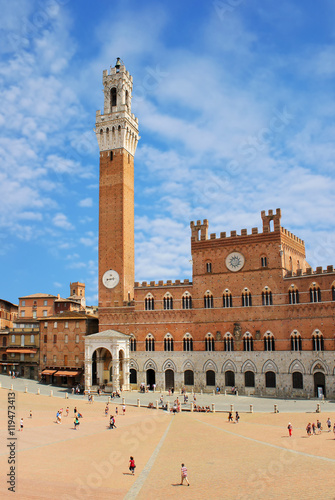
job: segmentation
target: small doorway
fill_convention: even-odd
[[[316,372],[314,375],[314,385],[315,397],[320,397],[320,394],[326,397],[326,390],[325,377],[324,373],[320,372]]]
[[[155,381],[155,371],[152,369],[148,369],[146,373],[146,382],[148,387],[149,385],[150,390],[154,389],[153,388],[153,386],[156,382]]]
[[[169,369],[165,371],[165,390],[174,389],[174,371],[170,369]]]

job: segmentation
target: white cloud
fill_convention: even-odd
[[[93,202],[92,198],[86,198],[81,200],[80,200],[78,204],[78,206],[83,207],[91,207],[93,206]]]
[[[52,221],[55,226],[66,230],[70,230],[74,229],[73,225],[69,222],[66,215],[61,213],[57,213],[53,218],[53,221]]]

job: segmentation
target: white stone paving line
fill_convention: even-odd
[[[160,441],[146,464],[144,468],[137,479],[124,498],[124,500],[132,500],[136,498],[139,493],[149,474],[154,464],[159,452],[170,429],[171,425],[174,419],[172,418]]]

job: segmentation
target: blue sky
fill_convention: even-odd
[[[306,241],[307,261],[313,266],[335,264],[334,100],[335,78],[335,3],[331,0],[282,0],[154,1],[120,0],[95,2],[86,0],[1,1],[0,42],[0,126],[0,253],[1,263],[0,298],[17,303],[19,296],[40,292],[69,296],[70,281],[85,281],[88,304],[97,304],[98,184],[99,153],[94,131],[96,110],[103,108],[102,71],[115,63],[116,57],[121,57],[134,79],[132,110],[139,119],[140,140],[135,157],[136,281],[191,278],[189,221],[208,218],[211,233],[261,226],[260,211],[282,207],[282,225]]]

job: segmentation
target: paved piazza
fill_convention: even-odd
[[[188,499],[310,499],[321,498],[325,500],[335,498],[334,474],[335,456],[335,434],[326,432],[326,421],[329,416],[335,423],[335,402],[321,402],[321,414],[315,413],[317,401],[276,401],[281,413],[273,414],[273,400],[228,396],[202,396],[202,403],[215,402],[216,406],[228,411],[231,403],[240,413],[240,424],[227,423],[227,412],[205,413],[184,412],[174,415],[157,409],[137,408],[135,404],[138,397],[143,401],[158,400],[157,394],[123,393],[126,400],[126,415],[122,415],[121,401],[110,403],[111,413],[115,414],[115,405],[120,410],[116,420],[117,429],[108,430],[108,418],[103,414],[107,397],[96,398],[94,404],[89,404],[86,397],[78,396],[67,399],[62,391],[54,388],[54,397],[45,395],[51,388],[44,386],[39,396],[35,389],[42,386],[31,381],[13,380],[2,376],[0,394],[1,436],[1,485],[0,498],[37,499],[161,499],[169,497]],[[16,405],[16,493],[7,492],[6,475],[9,471],[7,440],[7,399],[11,382],[14,386]],[[323,425],[322,434],[307,438],[305,429],[307,422],[316,422],[318,417]],[[183,461],[187,467],[190,486],[180,486],[180,466]],[[73,411],[75,404],[83,416],[79,430],[73,429]],[[56,424],[56,413],[62,406],[65,414],[66,405],[70,408],[69,416],[63,416],[61,425]],[[128,463],[130,454],[134,456],[137,467],[134,477],[129,474]],[[293,437],[289,439],[287,428],[289,420],[293,426]],[[253,399],[254,413],[246,412],[247,404]],[[24,430],[18,433],[21,416],[24,420]],[[33,392],[23,393],[25,384]],[[29,418],[30,409],[34,415]]]

